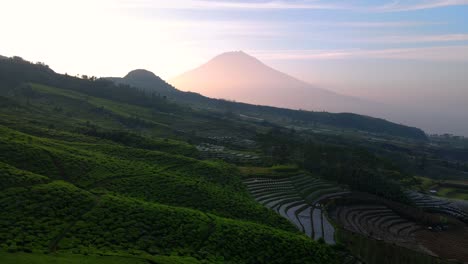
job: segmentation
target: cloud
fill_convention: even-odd
[[[298,9],[341,10],[345,10],[361,12],[399,12],[438,8],[452,6],[468,5],[468,0],[421,0],[393,1],[382,4],[358,5],[353,5],[346,1],[337,1],[333,2],[321,0],[312,0],[292,1],[280,0],[258,1],[239,1],[217,0],[179,0],[163,1],[141,0],[132,1],[128,0],[115,0],[121,7],[142,8],[147,8],[149,7],[163,9],[202,9],[206,10],[217,9],[231,9],[254,10],[291,10]],[[110,2],[113,0],[106,0]]]
[[[443,46],[439,47],[412,48],[400,49],[389,49],[374,51],[366,51],[361,55],[368,56],[371,58],[394,59],[422,60],[425,61],[468,61],[468,46]]]
[[[468,41],[468,34],[443,34],[441,35],[422,35],[400,36],[384,36],[380,37],[370,38],[357,39],[349,40],[350,42],[369,43],[387,43],[391,44],[400,43],[428,43],[447,42]]]
[[[265,9],[263,10],[288,9],[342,9],[346,7],[343,5],[337,5],[326,3],[323,1],[318,0],[290,1],[264,1],[260,2],[252,1],[229,1],[223,0],[219,1],[191,0],[153,1],[147,0],[139,0],[135,1],[123,0],[118,0],[121,7],[132,7],[136,8],[141,7],[151,7],[165,9],[243,9],[258,10]]]
[[[342,50],[253,50],[248,52],[261,59],[272,60],[301,60],[324,59],[341,59],[346,58],[350,56],[350,51]]]
[[[316,21],[312,22],[308,22],[302,23],[312,26],[336,27],[357,28],[398,28],[427,26],[436,25],[441,25],[448,24],[445,22],[434,22],[412,21],[385,21],[379,22],[357,21],[350,21],[336,22],[330,21],[326,22],[322,21]],[[295,24],[301,24],[300,22]]]
[[[206,20],[160,19],[152,19],[149,21],[157,23],[159,28],[163,27],[167,30],[178,30],[183,32],[194,33],[198,35],[203,34],[213,34],[227,36],[273,37],[286,37],[292,34],[291,29],[296,29],[294,34],[308,32],[308,36],[311,36],[310,31],[312,27],[320,29],[325,28],[369,28],[373,29],[388,28],[403,28],[436,25],[440,23],[405,21],[393,22],[374,22],[352,21],[335,22],[331,21],[287,22],[269,22],[254,20]],[[412,42],[408,39],[403,39],[404,37],[393,37],[379,39],[347,40],[344,42],[362,42],[366,41],[371,42],[396,42],[401,40],[404,42]],[[454,40],[465,40],[465,35],[454,35],[439,37]],[[424,37],[423,40],[430,41],[429,37]],[[340,40],[333,40],[338,42]]]
[[[419,10],[439,8],[453,6],[468,5],[468,0],[428,0],[410,1],[412,0],[404,1],[400,1],[396,0],[386,4],[370,9],[371,11],[384,12],[393,12],[414,11]]]
[[[231,2],[223,1],[195,1],[199,4],[204,3],[209,3],[209,6],[213,8],[227,8],[250,9],[332,9],[343,8],[343,6],[334,5],[330,4],[326,4],[321,1],[293,1],[295,2],[287,1],[269,1],[259,2],[249,1],[251,2],[243,1],[235,1]]]
[[[249,52],[256,56],[262,59],[271,60],[318,60],[341,59],[385,59],[408,60],[437,61],[461,61],[468,62],[468,46],[443,46],[439,47],[410,48],[394,49],[366,50],[355,49],[345,50],[254,50]]]

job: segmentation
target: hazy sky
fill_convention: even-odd
[[[410,112],[407,120],[395,120],[419,126],[431,132],[451,132],[468,135],[468,0],[428,0],[382,1],[358,0],[354,1],[296,0],[287,1],[171,0],[41,0],[0,0],[0,27],[1,31],[0,54],[8,56],[17,55],[29,60],[45,62],[58,72],[104,76],[122,76],[132,69],[145,68],[167,79],[192,68],[225,51],[243,50],[278,69],[323,88],[397,105]]]

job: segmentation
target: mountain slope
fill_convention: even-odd
[[[149,96],[131,87],[114,85],[106,80],[86,80],[55,73],[47,67],[16,59],[0,61],[0,192],[0,258],[4,255],[3,251],[20,252],[78,254],[83,258],[87,255],[104,255],[127,256],[127,263],[178,263],[176,259],[172,262],[158,262],[157,256],[178,256],[206,263],[342,263],[336,252],[330,247],[314,242],[299,232],[287,221],[259,204],[251,198],[242,182],[240,173],[234,165],[218,161],[200,160],[194,146],[186,142],[189,136],[192,141],[213,131],[226,130],[216,133],[253,133],[250,128],[239,129],[236,120],[226,120],[211,113],[196,111],[172,104],[161,98]],[[180,132],[187,129],[200,130],[198,135]]]
[[[242,52],[229,52],[220,55],[194,70],[187,72],[169,81],[176,87],[183,90],[197,92],[209,97],[240,101],[246,103],[257,104],[296,109],[303,109],[316,111],[368,113],[370,109],[379,107],[379,105],[356,98],[341,95],[322,89],[317,88],[305,82],[296,79],[288,75],[278,71],[266,65],[257,59]]]
[[[116,77],[105,78],[119,84],[124,84],[133,86],[143,90],[151,94],[155,93],[168,98],[177,103],[187,104],[197,108],[208,109],[225,113],[228,112],[243,116],[249,116],[259,120],[265,120],[276,123],[280,120],[288,125],[296,124],[298,121],[308,126],[324,125],[340,129],[348,129],[408,138],[422,140],[428,139],[422,130],[415,128],[393,123],[382,119],[350,113],[336,113],[305,111],[295,110],[284,108],[249,104],[209,98],[197,93],[180,91],[162,80],[152,73],[142,70],[136,70],[131,72],[122,78]],[[295,89],[305,89],[306,84],[265,66],[257,60],[247,55],[243,54],[239,56],[242,63],[246,60],[247,62],[255,67],[261,66],[266,69],[264,75],[268,75],[272,73],[281,76],[280,78],[285,86],[292,82],[297,84]],[[335,104],[341,107],[346,107],[350,100],[356,105],[363,105],[360,100],[352,98],[342,97],[338,95],[324,90],[316,89],[318,98],[323,95],[335,99]],[[275,95],[275,98],[286,98],[291,95],[285,94],[280,95]],[[239,55],[235,54],[225,54],[221,56],[233,56],[238,59]],[[235,79],[245,79],[245,77],[235,75]],[[258,98],[262,98],[262,94],[257,94]],[[302,97],[307,99],[309,95]],[[246,70],[247,74],[252,71]]]

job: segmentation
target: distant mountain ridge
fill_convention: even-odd
[[[256,118],[270,120],[276,120],[283,119],[291,121],[296,121],[321,124],[341,128],[360,130],[375,133],[384,134],[421,140],[426,140],[427,138],[424,132],[420,129],[393,123],[383,119],[366,116],[350,113],[339,113],[317,112],[288,109],[278,107],[250,104],[217,99],[213,99],[197,93],[180,91],[151,72],[144,70],[134,70],[122,78],[116,77],[105,78],[119,84],[125,84],[133,86],[153,94],[155,93],[168,98],[176,102],[217,111],[230,112],[237,114],[250,116]],[[252,57],[242,55],[242,59],[246,59],[255,64],[262,64],[261,62]],[[333,94],[333,93],[325,91],[326,94]],[[230,56],[230,53],[223,56]]]

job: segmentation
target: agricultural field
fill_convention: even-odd
[[[200,157],[206,159],[218,159],[226,161],[231,163],[238,164],[257,164],[261,163],[260,157],[256,153],[239,151],[229,149],[223,146],[206,143],[201,144],[196,146],[196,148],[200,153]]]
[[[466,211],[456,203],[447,200],[431,199],[424,195],[410,192],[407,195],[416,206],[428,212],[412,213],[412,209],[401,209],[397,203],[388,202],[384,199],[368,197],[364,195],[365,199],[355,203],[349,202],[355,199],[353,191],[347,188],[300,171],[293,167],[284,167],[283,173],[280,169],[267,168],[246,167],[242,170],[245,175],[243,178],[249,192],[256,201],[290,221],[299,230],[315,240],[319,240],[331,245],[338,243],[347,243],[359,236],[362,244],[362,239],[369,240],[362,246],[381,248],[387,250],[402,250],[407,254],[406,259],[417,262],[406,262],[393,256],[387,258],[397,260],[402,263],[418,263],[415,259],[419,259],[423,263],[439,263],[440,258],[446,259],[451,255],[454,259],[463,260],[468,259],[464,249],[467,244],[467,230],[464,223]],[[360,251],[361,257],[379,259],[374,256],[372,251]],[[394,246],[385,248],[382,243]],[[429,212],[438,213],[433,215]],[[357,192],[358,197],[362,196]]]
[[[445,198],[461,200],[468,200],[468,181],[452,180],[448,180],[442,181],[438,180],[434,180],[427,178],[421,177],[416,178],[422,183],[418,186],[420,191],[436,196]]]
[[[266,207],[271,209],[294,224],[299,230],[315,240],[323,240],[328,244],[335,244],[335,231],[322,207],[322,201],[329,199],[333,197],[337,197],[347,193],[347,190],[307,174],[299,174],[292,176],[271,178],[263,177],[259,177],[245,178],[244,181],[250,193],[255,199],[258,202]]]
[[[42,65],[13,60],[0,63],[0,132],[0,263],[253,263],[384,263],[399,251],[409,263],[436,263],[450,259],[466,261],[468,205],[461,200],[466,182],[445,177],[442,172],[452,171],[457,179],[464,173],[464,150],[440,149],[413,137],[421,133],[410,128],[364,118],[361,123],[347,125],[375,129],[369,122],[393,127],[395,135],[336,128],[338,115],[284,111],[281,118],[271,114],[282,110],[259,107],[261,118],[246,118],[238,112],[184,105],[160,95],[102,79],[84,79],[57,74]],[[322,119],[325,124],[306,123],[312,117]],[[258,109],[240,103],[236,109]],[[436,195],[427,194],[430,189],[437,189]],[[353,196],[368,197],[354,202]],[[219,105],[231,105],[220,100]],[[435,176],[419,178],[413,175]]]
[[[353,241],[357,239],[360,243],[364,243],[366,247],[387,248],[384,250],[396,250],[396,248],[386,247],[381,242],[402,248],[410,259],[419,254],[430,256],[425,263],[439,263],[440,259],[455,259],[461,261],[468,259],[465,248],[468,242],[468,230],[465,223],[459,220],[464,220],[465,211],[451,202],[430,198],[421,194],[409,193],[409,195],[419,209],[374,197],[360,194],[351,194],[333,201],[328,207],[330,216],[339,228],[339,241]],[[360,250],[360,254],[368,253],[362,257],[366,258],[375,255],[362,249],[353,249]]]
[[[450,215],[464,222],[468,222],[468,211],[466,205],[466,201],[462,201],[442,198],[434,196],[422,194],[417,192],[408,192],[408,195],[416,207],[422,208],[426,210],[445,214]]]
[[[449,198],[454,199],[464,200],[468,200],[468,190],[466,189],[459,188],[453,187],[446,187],[442,186],[437,188],[436,187],[437,195],[437,196]]]
[[[383,204],[358,204],[356,205],[339,206],[330,213],[335,222],[345,229],[349,231],[369,237],[379,241],[383,241],[412,249],[421,251],[424,253],[431,253],[416,243],[415,234],[417,232],[425,229],[425,227],[402,217],[397,213]]]

